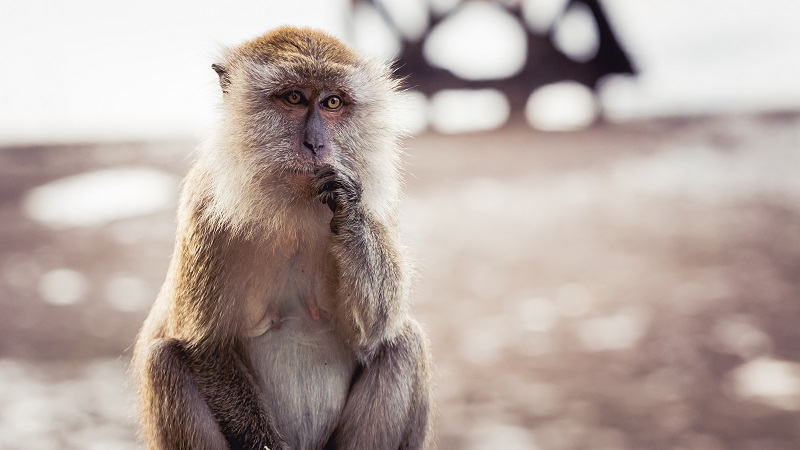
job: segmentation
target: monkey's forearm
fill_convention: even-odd
[[[396,241],[396,234],[390,224],[382,222],[375,217],[361,199],[362,187],[355,173],[343,166],[323,165],[316,170],[313,185],[319,199],[328,205],[334,213],[330,223],[330,229],[334,236],[332,251],[338,267],[337,291],[339,302],[340,319],[351,327],[351,339],[362,362],[369,360],[380,345],[395,334],[402,323],[402,313],[405,308],[405,297],[408,290],[408,273],[402,249]]]
[[[357,206],[348,211],[336,214],[331,225],[336,231],[334,250],[340,273],[338,292],[341,304],[355,331],[355,339],[362,358],[368,358],[380,344],[395,333],[402,320],[409,283],[405,257],[391,228],[373,218],[364,208]]]

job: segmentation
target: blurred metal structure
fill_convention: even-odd
[[[508,100],[511,110],[509,123],[522,117],[529,95],[538,87],[561,81],[575,81],[595,91],[600,80],[608,74],[636,74],[636,70],[615,34],[602,6],[598,0],[570,0],[566,2],[561,13],[544,33],[536,33],[523,17],[522,0],[495,2],[512,15],[526,31],[526,54],[524,66],[516,74],[502,79],[466,80],[445,69],[434,66],[423,56],[423,46],[433,30],[442,22],[452,15],[467,2],[462,1],[443,13],[437,14],[428,2],[428,20],[422,38],[410,39],[403,34],[389,11],[380,0],[354,0],[354,4],[365,3],[372,5],[401,42],[401,50],[397,58],[397,75],[407,78],[408,86],[429,96],[443,89],[478,89],[491,88],[502,92]],[[595,55],[584,62],[575,61],[560,51],[554,44],[554,35],[560,21],[571,7],[580,3],[588,8],[596,24],[598,33],[598,47]]]

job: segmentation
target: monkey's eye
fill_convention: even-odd
[[[294,90],[296,91],[291,91],[283,95],[283,97],[286,102],[293,105],[297,105],[305,102],[305,98],[301,92]]]
[[[334,110],[340,108],[342,104],[342,99],[338,96],[334,95],[328,97],[323,100],[323,106],[324,106],[329,109]]]

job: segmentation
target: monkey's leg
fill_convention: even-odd
[[[196,351],[194,355],[187,351],[177,340],[159,340],[152,347],[146,374],[154,393],[147,406],[154,423],[148,425],[152,448],[163,449],[269,449],[274,450],[286,448],[284,442],[270,425],[273,421],[269,419],[261,407],[256,385],[243,362],[232,351],[204,352]]]
[[[431,424],[432,414],[430,365],[425,339],[417,323],[409,320],[398,334],[379,348],[374,357],[362,370],[352,387],[329,448],[344,449],[427,449],[432,441]]]
[[[145,385],[142,387],[152,393],[144,397],[145,436],[147,447],[152,450],[191,449],[227,449],[228,444],[209,408],[198,391],[194,381],[193,375],[185,356],[176,341],[158,340],[151,347],[145,369]]]

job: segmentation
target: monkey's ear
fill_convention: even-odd
[[[218,74],[219,78],[219,82],[223,93],[228,93],[228,88],[230,84],[230,79],[226,69],[222,66],[217,64],[212,64],[211,66],[214,71]]]

